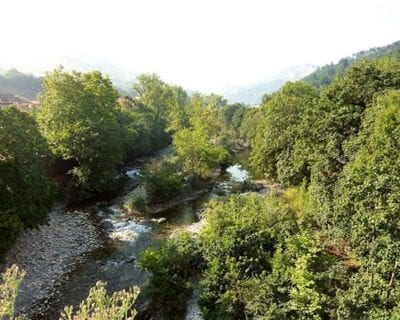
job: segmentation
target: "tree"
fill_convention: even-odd
[[[123,133],[117,122],[117,103],[118,93],[112,86],[111,81],[99,72],[82,73],[76,72],[69,73],[60,68],[47,74],[44,80],[44,91],[42,99],[42,105],[37,118],[41,132],[47,140],[53,154],[69,163],[70,169],[69,173],[74,177],[77,185],[88,194],[105,191],[111,188],[116,172],[116,167],[122,162],[123,152]]]
[[[186,311],[187,301],[191,292],[191,286],[190,281],[192,276],[199,271],[202,261],[201,253],[198,240],[187,233],[182,233],[177,236],[162,244],[159,249],[149,248],[142,253],[139,258],[139,264],[141,269],[152,274],[144,289],[144,294],[151,299],[152,309],[154,313],[162,316],[162,319],[178,319],[183,318]]]
[[[52,202],[52,187],[47,174],[46,158],[49,154],[46,143],[37,128],[35,121],[29,114],[20,111],[13,107],[0,110],[0,226],[0,257],[24,228],[30,228],[45,221]]]
[[[400,145],[400,90],[388,92],[377,99],[375,104],[367,111],[366,118],[360,134],[365,142],[356,153],[354,159],[346,165],[337,184],[334,196],[334,210],[332,232],[347,242],[347,250],[355,254],[360,264],[360,273],[353,278],[354,286],[349,291],[348,295],[354,295],[354,303],[347,303],[347,307],[351,310],[358,310],[359,314],[369,311],[373,308],[385,308],[389,310],[398,305],[397,297],[400,292],[400,286],[397,282],[400,272],[396,263],[400,257],[400,234],[398,226],[398,216],[400,205],[398,201],[400,194],[400,181],[398,174],[400,167],[398,152]],[[355,290],[361,283],[368,283],[369,291]],[[363,304],[356,305],[362,300]]]
[[[208,176],[220,165],[228,161],[229,154],[222,145],[219,134],[220,130],[218,119],[218,111],[214,99],[209,102],[199,95],[194,95],[191,98],[188,108],[188,117],[189,127],[180,130],[173,136],[173,144],[178,156],[182,159],[185,171],[195,173],[201,176]]]
[[[270,196],[263,199],[252,196],[247,197],[241,196],[232,196],[225,202],[217,203],[206,212],[207,224],[201,232],[201,240],[206,267],[200,284],[201,290],[200,303],[204,311],[206,319],[244,319],[247,306],[253,303],[256,295],[261,293],[262,282],[258,282],[259,278],[265,279],[265,275],[271,271],[271,260],[279,243],[297,231],[297,226],[294,214],[288,206],[280,199],[274,196]],[[251,309],[261,307],[252,305]]]
[[[263,107],[264,114],[257,127],[256,135],[253,141],[253,149],[251,157],[252,166],[254,171],[260,174],[266,174],[284,184],[300,184],[304,178],[309,176],[310,166],[310,162],[308,158],[311,156],[308,148],[304,149],[304,139],[307,133],[303,131],[302,121],[306,114],[312,109],[314,102],[317,98],[317,93],[312,87],[301,82],[293,83],[289,82],[278,92],[269,99]]]

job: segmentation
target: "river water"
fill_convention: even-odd
[[[16,307],[17,312],[26,313],[29,319],[58,319],[64,305],[76,305],[87,296],[90,288],[99,280],[106,281],[108,290],[112,292],[135,285],[141,287],[149,275],[139,270],[137,263],[138,256],[145,249],[151,246],[156,246],[170,237],[179,229],[189,229],[199,223],[199,212],[209,200],[221,197],[221,188],[229,191],[231,183],[243,181],[248,178],[248,173],[239,165],[230,166],[218,179],[219,190],[210,192],[199,199],[164,212],[160,217],[166,218],[166,222],[161,224],[150,217],[130,218],[123,208],[124,197],[137,186],[139,174],[144,162],[138,162],[125,169],[123,174],[127,177],[128,183],[122,195],[109,202],[97,203],[83,212],[64,212],[61,206],[52,211],[48,225],[24,234],[9,255],[8,264],[16,263],[26,270],[27,275],[22,284]],[[202,320],[196,305],[192,303],[188,308],[191,313],[186,319]]]

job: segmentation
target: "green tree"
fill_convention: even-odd
[[[269,99],[263,107],[264,114],[257,127],[256,135],[252,144],[253,148],[251,159],[253,170],[258,173],[265,174],[285,184],[300,184],[304,178],[309,176],[310,166],[310,156],[309,148],[304,148],[304,139],[307,134],[304,130],[302,123],[303,119],[309,110],[312,110],[314,102],[317,98],[317,93],[312,87],[301,82],[295,83],[288,83],[278,92]]]
[[[217,168],[222,164],[228,161],[229,157],[229,153],[222,145],[219,134],[220,130],[220,124],[218,120],[218,113],[217,104],[219,100],[214,97],[208,101],[198,94],[191,97],[188,110],[189,127],[180,130],[173,136],[173,144],[178,156],[182,159],[185,171],[197,174],[201,176],[208,176]]]
[[[182,233],[166,242],[158,249],[150,248],[143,252],[139,258],[139,264],[141,269],[152,274],[144,289],[144,294],[151,299],[152,306],[152,310],[164,319],[179,319],[184,317],[186,311],[187,301],[190,295],[192,287],[190,283],[191,277],[195,275],[201,267],[202,262],[202,258],[198,240],[187,233]]]
[[[50,148],[54,155],[66,161],[70,167],[70,171],[80,189],[90,194],[107,190],[111,188],[116,172],[116,167],[122,162],[123,154],[123,133],[117,122],[117,102],[118,94],[109,79],[102,76],[100,72],[81,73],[75,72],[69,73],[60,68],[47,74],[44,80],[44,91],[42,99],[42,106],[37,117],[40,129],[49,144]]]
[[[383,309],[389,311],[398,305],[398,296],[400,292],[400,287],[396,280],[400,275],[398,263],[400,256],[400,234],[398,226],[398,213],[400,209],[399,199],[400,193],[400,181],[398,175],[400,164],[398,157],[398,151],[400,147],[400,90],[388,92],[377,99],[375,104],[367,111],[366,120],[360,134],[365,142],[356,153],[354,159],[347,164],[337,184],[334,196],[334,209],[332,229],[332,233],[347,243],[347,250],[355,254],[360,264],[359,273],[353,277],[349,291],[345,293],[346,299],[342,306],[348,314],[362,314],[377,309]]]
[[[7,250],[21,231],[25,228],[30,228],[45,221],[52,202],[52,187],[47,174],[47,160],[49,153],[46,143],[37,128],[35,121],[29,114],[20,111],[13,107],[0,110],[0,226],[0,257]]]
[[[147,165],[142,173],[142,177],[149,203],[162,203],[172,199],[183,192],[185,180],[183,175],[180,171],[180,167],[173,161],[169,160],[165,160],[161,162],[157,162]]]
[[[272,196],[261,199],[254,196],[245,197],[241,196],[232,196],[225,202],[217,203],[206,212],[207,223],[201,234],[203,253],[206,265],[200,285],[201,289],[200,303],[207,319],[240,319],[245,318],[246,311],[250,314],[261,307],[254,304],[250,306],[255,300],[255,295],[259,294],[261,285],[258,279],[263,278],[272,269],[271,260],[279,243],[283,243],[284,239],[298,231],[293,211],[279,198]]]
[[[133,89],[136,99],[150,110],[154,116],[154,127],[157,131],[157,138],[165,140],[168,136],[165,131],[173,133],[187,125],[186,124],[187,118],[186,120],[185,108],[188,97],[186,92],[180,87],[170,85],[164,82],[155,74],[142,74],[137,77]]]

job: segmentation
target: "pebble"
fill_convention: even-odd
[[[26,314],[29,319],[31,314],[40,314],[48,308],[48,298],[55,295],[58,287],[67,279],[69,274],[76,268],[86,255],[101,247],[102,240],[97,228],[90,219],[87,212],[75,212],[71,213],[65,212],[62,207],[57,207],[49,213],[49,223],[27,231],[18,238],[14,246],[7,256],[6,261],[6,266],[16,264],[27,273],[22,283],[16,304],[16,314]]]

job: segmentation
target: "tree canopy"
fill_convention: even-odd
[[[100,72],[81,73],[77,72],[68,73],[62,69],[56,69],[45,76],[44,83],[44,90],[41,108],[37,117],[40,129],[54,155],[61,158],[69,163],[70,171],[79,187],[89,192],[100,192],[108,189],[116,173],[116,166],[122,163],[123,155],[123,141],[121,141],[122,132],[117,121],[117,102],[118,94],[107,77],[102,76]]]

